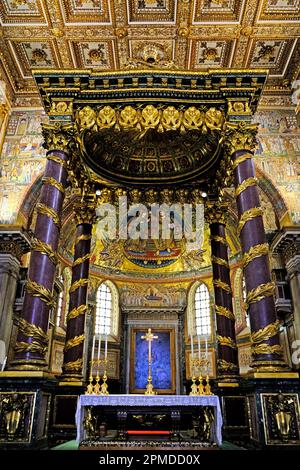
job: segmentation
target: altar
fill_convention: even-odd
[[[156,440],[168,440],[174,442],[188,442],[194,446],[209,445],[222,446],[222,416],[218,396],[156,395],[115,394],[113,395],[81,395],[78,399],[76,415],[77,435],[77,440],[79,444],[85,443],[90,441],[97,442],[101,445],[110,441],[117,442],[125,442],[131,439],[142,440],[148,439],[152,442]]]

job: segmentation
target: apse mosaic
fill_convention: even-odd
[[[137,284],[135,285],[131,284],[129,285],[124,285],[120,291],[120,302],[123,307],[131,308],[136,307],[181,307],[185,306],[186,300],[186,287],[183,283],[181,286],[157,286],[146,284]]]
[[[255,156],[255,162],[258,166],[271,180],[278,189],[290,210],[292,219],[294,223],[300,223],[300,185],[299,181],[300,167],[300,129],[298,125],[296,115],[292,112],[280,111],[266,112],[262,111],[255,114],[254,121],[259,124],[258,147]]]
[[[15,221],[18,211],[28,187],[41,175],[44,170],[45,162],[45,151],[42,146],[41,122],[47,122],[47,117],[43,111],[14,111],[9,121],[5,140],[3,146],[0,164],[0,192],[2,196],[0,202],[0,223],[11,223]]]

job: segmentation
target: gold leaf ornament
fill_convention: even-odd
[[[190,130],[197,129],[198,129],[202,126],[203,122],[202,114],[198,108],[194,107],[190,107],[184,112],[183,116],[182,123],[186,129]]]
[[[104,106],[99,112],[97,118],[97,124],[101,129],[113,127],[116,123],[117,117],[116,112],[113,108],[109,106]]]
[[[119,124],[121,128],[127,129],[134,128],[138,123],[138,114],[136,110],[131,106],[126,106],[120,113],[119,120]]]
[[[168,106],[167,108],[163,110],[161,121],[161,123],[164,129],[168,131],[171,130],[178,130],[181,124],[181,113],[173,106]]]
[[[223,117],[222,112],[212,107],[205,114],[205,123],[208,128],[212,130],[221,130],[221,129],[223,125]]]
[[[89,106],[87,106],[78,111],[77,116],[77,120],[81,129],[86,128],[90,128],[95,124],[96,120],[96,114],[94,110]]]
[[[148,129],[153,129],[158,126],[158,125],[160,121],[160,111],[152,105],[148,105],[142,110],[140,120],[142,127],[147,130]]]

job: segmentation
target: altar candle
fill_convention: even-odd
[[[201,357],[201,350],[200,339],[200,335],[198,335],[198,358],[200,361]]]
[[[194,358],[194,345],[193,340],[193,336],[191,333],[190,337],[191,341],[191,356],[193,360]]]
[[[95,345],[95,333],[93,336],[92,350],[91,363],[91,372],[92,370],[94,361]]]
[[[207,361],[208,359],[208,341],[206,336],[205,343],[205,355]]]
[[[100,359],[101,343],[101,334],[99,334],[98,339],[98,347],[97,362],[98,367],[100,368]]]
[[[107,357],[107,338],[108,340],[107,335],[106,333],[105,338],[105,351],[104,358],[106,361]]]

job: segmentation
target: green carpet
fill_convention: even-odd
[[[241,447],[238,446],[232,443],[227,441],[223,441],[221,448],[221,450],[246,450],[245,448]]]
[[[72,440],[56,446],[51,449],[52,450],[78,450],[78,444],[76,440]],[[223,441],[222,445],[221,450],[247,450],[227,441]]]
[[[66,442],[58,445],[52,448],[51,450],[78,450],[78,444],[75,439],[70,441]]]

